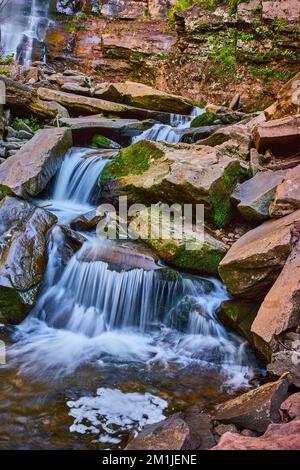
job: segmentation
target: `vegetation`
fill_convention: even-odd
[[[15,117],[12,122],[11,124],[14,129],[19,130],[20,130],[21,126],[21,122],[25,123],[33,132],[37,132],[39,130],[43,127],[42,125],[36,117],[30,116],[31,117],[19,119],[21,118],[17,117]]]

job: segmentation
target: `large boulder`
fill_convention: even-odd
[[[220,276],[227,286],[228,290],[232,295],[257,299],[262,298],[267,292],[277,278],[292,250],[292,242],[299,237],[296,227],[300,220],[300,210],[280,219],[267,221],[258,227],[248,232],[239,239],[231,248],[220,264],[219,269]]]
[[[278,94],[277,99],[272,105],[265,110],[265,114],[268,120],[279,119],[288,116],[292,116],[298,113],[300,101],[300,89],[299,85],[300,77],[300,71],[284,85]],[[276,2],[278,4],[280,3]]]
[[[298,165],[294,168],[288,170],[282,182],[277,186],[273,201],[270,207],[270,217],[281,217],[286,215],[300,208],[300,165]]]
[[[260,221],[268,219],[270,217],[269,213],[269,209],[277,187],[283,180],[285,173],[284,171],[278,171],[276,172],[268,171],[258,173],[252,178],[243,183],[238,185],[231,197],[244,219],[251,221]]]
[[[237,183],[244,178],[245,171],[239,160],[228,157],[216,148],[200,145],[172,144],[144,141],[139,141],[120,152],[114,160],[106,165],[101,175],[100,180],[102,193],[108,200],[124,194],[133,202],[149,204],[163,201],[170,204],[177,203],[204,204],[207,219],[220,227],[225,225],[232,219],[233,209],[230,197]]]
[[[39,132],[19,150],[16,154],[5,161],[0,168],[0,198],[6,195],[14,195],[25,198],[34,196],[40,193],[46,186],[50,180],[55,174],[61,164],[65,154],[72,144],[72,138],[70,130],[63,128],[52,128],[43,130]]]
[[[281,351],[272,354],[271,362],[268,364],[267,368],[270,373],[276,377],[279,377],[283,374],[288,372],[289,374],[290,380],[296,387],[300,388],[300,346],[299,342],[295,344],[297,349],[285,349]]]
[[[108,101],[115,101],[140,108],[150,109],[165,112],[179,114],[190,114],[193,108],[192,103],[183,97],[169,94],[140,83],[127,81],[123,83],[113,83],[95,93],[96,96]]]
[[[300,129],[300,117],[292,116],[259,124],[254,128],[253,135],[255,146],[259,153],[263,153],[269,149],[275,156],[284,157],[289,157],[299,153]]]
[[[248,437],[229,432],[224,434],[217,446],[216,446],[211,450],[269,450],[267,451],[276,450],[299,450],[300,446],[300,419],[296,419],[288,423],[280,424],[271,424],[263,436],[259,437]]]
[[[252,301],[243,300],[238,299],[223,301],[217,314],[220,321],[226,326],[238,332],[242,336],[251,344],[253,344],[253,336],[251,332],[251,327],[255,318],[259,308],[259,304]]]
[[[33,306],[42,280],[47,261],[47,247],[46,238],[48,230],[56,223],[56,217],[49,212],[45,211],[19,199],[6,196],[0,203],[0,244],[1,248],[0,261],[0,323],[19,323],[24,317],[27,310]]]
[[[252,330],[256,347],[265,353],[269,351],[277,352],[280,345],[278,341],[287,330],[296,329],[300,324],[300,311],[299,307],[300,291],[300,244],[297,243],[287,260],[284,267],[275,283],[265,298],[259,310],[252,326]]]
[[[268,383],[239,396],[226,402],[220,406],[215,416],[216,420],[221,422],[234,424],[239,427],[249,429],[261,433],[265,432],[269,424],[274,423],[278,423],[281,419],[279,411],[280,405],[287,397],[287,393],[289,385],[287,378],[283,377],[276,382]]]
[[[300,418],[300,392],[293,394],[286,399],[281,405],[280,409],[284,416],[284,418],[289,419]]]
[[[167,232],[167,228],[165,224],[169,223],[170,217],[158,207],[153,207],[140,212],[137,216],[130,224],[130,233],[141,238],[151,249],[155,250],[160,258],[170,264],[178,268],[214,275],[218,274],[218,265],[227,252],[225,245],[205,230],[204,239],[197,232],[193,232],[191,227],[185,228],[182,235],[182,224],[174,217],[172,225],[174,229],[174,236]],[[149,231],[149,219],[151,224],[151,228]],[[162,237],[163,233],[166,236]]]

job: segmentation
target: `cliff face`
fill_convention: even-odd
[[[142,0],[64,1],[55,2],[58,14],[48,33],[47,41],[48,57],[51,62],[80,68],[106,81],[134,80],[153,85],[162,90],[184,95],[198,102],[207,101],[222,103],[236,93],[240,93],[244,103],[249,109],[263,108],[272,102],[282,84],[298,71],[300,44],[300,0],[281,0],[274,1],[252,0],[245,2],[226,0],[179,0]]]

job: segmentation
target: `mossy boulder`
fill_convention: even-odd
[[[205,233],[203,238],[189,227],[182,232],[182,225],[176,220],[171,218],[173,224],[170,236],[166,235],[168,233],[165,224],[169,219],[164,217],[165,213],[159,206],[155,207],[152,207],[139,212],[136,217],[131,222],[129,228],[129,234],[140,239],[155,251],[162,260],[173,266],[184,270],[215,275],[218,273],[218,267],[220,262],[226,254],[226,246],[207,232]]]
[[[111,149],[120,149],[121,147],[119,144],[108,138],[102,135],[97,134],[93,136],[92,143],[92,147],[98,148]]]
[[[253,323],[259,309],[260,304],[254,302],[250,302],[245,300],[240,300],[236,299],[222,302],[222,303],[218,312],[218,318],[224,325],[229,327],[236,331],[247,340],[250,344],[254,343],[252,334],[251,329],[252,323]]]
[[[217,114],[213,112],[211,112],[207,111],[209,112],[204,112],[204,113],[197,116],[193,119],[190,126],[194,128],[205,126],[209,126],[213,124],[217,118]]]
[[[100,176],[100,185],[103,198],[109,201],[115,201],[119,195],[127,195],[130,202],[143,203],[147,205],[162,201],[171,204],[175,203],[186,204],[203,204],[205,209],[206,221],[222,227],[229,223],[233,214],[233,208],[230,197],[237,183],[243,180],[246,175],[246,170],[238,159],[230,158],[217,148],[199,145],[177,144],[172,144],[144,141],[140,141],[121,151],[114,160],[108,163]]]

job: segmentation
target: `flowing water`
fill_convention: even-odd
[[[4,55],[13,54],[18,61],[26,66],[30,64],[32,58],[32,54],[35,46],[40,47],[42,57],[44,54],[43,50],[44,48],[43,43],[49,23],[49,14],[50,0],[8,0],[0,14],[1,22],[0,28],[1,34],[0,39],[1,49]]]
[[[92,235],[65,265],[64,256],[65,234],[58,225],[49,234],[48,250],[49,256],[44,285],[36,306],[21,325],[13,329],[0,328],[0,337],[8,344],[7,365],[0,368],[0,448],[98,449],[123,448],[131,431],[161,420],[171,413],[197,402],[208,408],[242,388],[248,388],[255,361],[243,340],[225,328],[217,319],[216,313],[220,303],[229,298],[225,288],[219,280],[169,270],[164,267],[146,262],[145,269],[130,263],[134,250],[130,242],[122,244],[97,238]],[[96,205],[98,178],[112,152],[73,148],[68,152],[52,186],[50,198],[36,201],[58,215],[61,222],[68,223],[76,214],[85,212]],[[108,254],[124,249],[127,254],[123,264]],[[188,125],[190,121],[173,117],[173,124]]]

